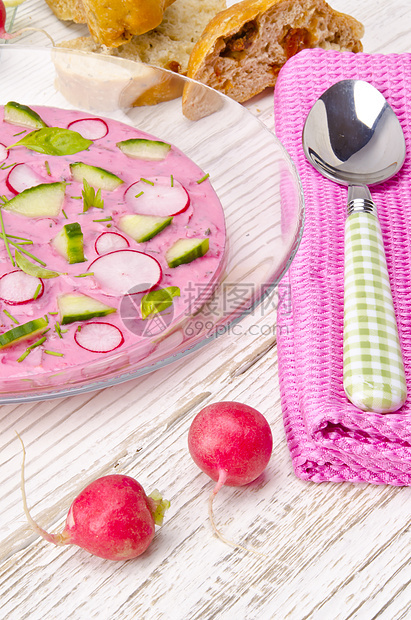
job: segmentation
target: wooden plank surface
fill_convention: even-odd
[[[411,618],[410,556],[411,489],[380,486],[303,482],[295,477],[286,445],[280,407],[275,336],[275,305],[248,317],[235,332],[224,335],[191,356],[144,377],[93,393],[39,403],[8,405],[0,407],[0,515],[0,618],[10,620],[113,620],[211,620],[304,619],[327,620],[370,619],[393,620]],[[70,503],[83,486],[100,475],[116,472],[134,475],[148,491],[158,487],[171,502],[171,507],[148,552],[133,562],[115,563],[94,557],[75,547],[56,548],[31,533],[23,514],[19,486],[21,453],[15,430],[23,435],[27,450],[27,494],[34,517],[51,531],[61,529]],[[227,538],[258,549],[265,557],[231,548],[213,536],[207,517],[207,498],[213,484],[193,464],[187,450],[187,433],[192,418],[205,404],[222,400],[243,401],[260,410],[269,420],[274,436],[273,456],[263,477],[245,489],[223,488],[215,501],[215,518]],[[333,8],[350,13],[365,24],[364,49],[368,52],[403,52],[411,50],[411,8],[409,0],[333,0]],[[18,11],[15,27],[34,25],[49,29],[58,41],[82,33],[82,27],[60,25],[42,0],[28,0]],[[270,127],[274,127],[271,92],[266,92],[246,105]],[[37,34],[27,38],[37,44]]]

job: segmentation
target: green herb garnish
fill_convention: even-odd
[[[113,218],[110,216],[108,216],[108,217],[100,219],[95,219],[91,221],[96,222],[98,222],[96,223],[103,222],[112,221]]]
[[[83,202],[83,212],[87,212],[89,208],[94,207],[102,209],[104,208],[104,202],[101,196],[101,191],[100,187],[96,193],[94,188],[90,186],[86,179],[83,179],[83,188],[82,192]]]
[[[17,359],[17,362],[20,362],[24,360],[30,353],[33,349],[39,346],[45,342],[46,341],[46,337],[44,336],[34,343],[28,346],[24,353]]]
[[[196,181],[198,185],[199,184],[203,182],[207,179],[208,179],[210,175],[209,174],[208,172],[207,174],[206,174],[198,180]]]
[[[9,243],[19,250],[22,254],[23,253],[28,256],[33,260],[37,262],[43,266],[47,266],[45,262],[26,250],[18,243],[11,240],[10,239]]]
[[[10,319],[17,324],[19,324],[19,321],[12,315],[6,310],[8,309],[3,309],[3,311],[6,315]]]
[[[55,330],[59,337],[62,338],[63,338],[60,323],[58,321],[55,324]]]
[[[0,234],[5,244],[8,255],[13,266],[15,266],[15,262],[10,250],[9,243],[5,230],[3,218],[2,210],[0,207],[0,224],[1,230]],[[14,242],[9,242],[12,243]]]
[[[46,127],[31,132],[23,137],[21,140],[7,147],[12,148],[18,146],[24,146],[31,150],[48,155],[61,156],[70,155],[88,149],[93,142],[84,138],[77,132],[68,129],[57,127]]]
[[[180,291],[179,287],[173,286],[162,289],[155,290],[149,292],[142,297],[140,306],[142,319],[146,319],[150,316],[161,312],[169,307],[173,304],[173,297],[180,296]]]
[[[33,298],[33,300],[36,300],[41,290],[42,286],[40,283],[39,283],[35,291]]]

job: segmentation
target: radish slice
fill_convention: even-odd
[[[96,240],[95,245],[95,249],[96,253],[100,255],[117,250],[122,249],[129,247],[129,243],[127,239],[122,235],[118,233],[114,232],[103,232]]]
[[[0,162],[6,160],[9,154],[9,150],[8,149],[4,144],[0,143]]]
[[[6,186],[12,193],[16,194],[20,193],[24,190],[44,182],[44,179],[40,176],[28,165],[24,163],[16,163],[10,170],[6,179]]]
[[[22,271],[17,270],[4,274],[0,279],[0,298],[6,303],[13,305],[23,304],[39,298],[44,293],[44,286],[42,280],[39,278],[29,275]]]
[[[129,207],[139,214],[158,216],[162,217],[173,216],[186,210],[190,203],[189,195],[183,186],[176,180],[169,177],[151,177],[153,178],[141,179],[127,188],[125,195],[125,200]]]
[[[114,294],[124,294],[129,293],[134,294],[146,291],[158,284],[162,276],[162,271],[159,262],[149,255],[135,250],[128,249],[111,252],[100,257],[93,261],[89,267],[89,271],[93,273],[95,278],[102,288],[111,290]]]
[[[80,327],[80,329],[76,330],[74,338],[76,343],[82,348],[95,353],[106,353],[114,350],[121,346],[124,342],[124,338],[122,332],[115,326],[111,324],[103,322],[88,322]]]
[[[103,120],[98,118],[86,118],[82,119],[76,120],[70,123],[67,128],[77,132],[81,134],[84,138],[91,140],[96,140],[100,139],[104,137],[108,134],[108,127],[107,123]]]

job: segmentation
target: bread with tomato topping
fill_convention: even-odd
[[[318,47],[342,51],[359,52],[363,49],[361,39],[364,33],[364,26],[351,16],[335,11],[323,0],[243,0],[216,15],[207,26],[194,47],[189,60],[187,75],[192,78],[220,91],[239,102],[245,102],[268,87],[274,87],[280,69],[290,57],[302,49]],[[191,89],[187,88],[184,104],[185,115],[196,118],[196,99],[187,97]]]

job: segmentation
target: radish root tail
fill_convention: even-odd
[[[43,29],[41,29],[33,27],[25,27],[13,33],[4,33],[0,38],[1,39],[9,40],[21,35],[25,32],[32,31],[39,32],[45,35],[51,42],[53,47],[55,47],[55,43],[53,39],[49,33]]]
[[[218,492],[224,484],[227,476],[224,471],[222,472],[217,483],[214,488],[210,494],[208,502],[208,512],[210,521],[214,534],[224,543],[233,548],[240,549],[246,552],[253,553],[261,557],[269,557],[265,554],[260,552],[252,547],[248,548],[245,547],[240,544],[230,540],[225,537],[218,528],[215,522],[214,516],[213,505],[214,500]]]
[[[23,505],[24,512],[28,522],[34,531],[47,541],[52,543],[56,545],[62,545],[66,544],[61,540],[61,535],[58,534],[56,535],[51,534],[42,528],[37,523],[32,517],[28,508],[25,487],[25,466],[26,452],[25,448],[24,443],[19,433],[16,430],[16,434],[21,444],[23,453],[21,469],[21,490]]]

